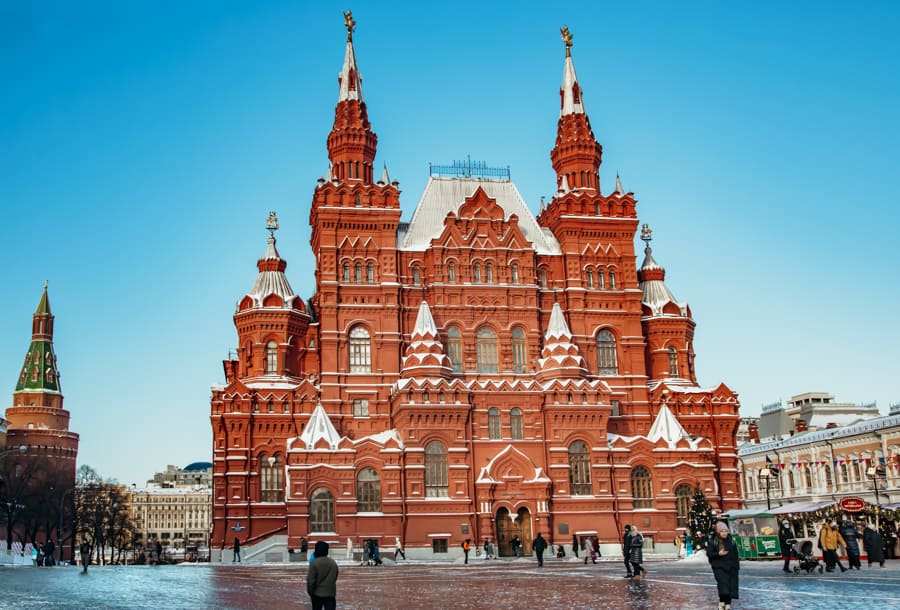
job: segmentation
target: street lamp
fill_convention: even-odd
[[[60,502],[60,511],[58,535],[58,554],[57,563],[61,565],[62,555],[63,527],[63,523],[65,499],[67,495],[72,494],[75,490],[75,488],[70,488],[63,493]],[[74,548],[74,531],[73,533],[73,550]],[[74,550],[73,552],[73,560],[74,558]]]
[[[767,510],[771,510],[770,485],[770,481],[778,474],[771,468],[768,467],[759,469],[759,479],[764,482],[765,492],[766,492]]]
[[[879,522],[880,502],[878,484],[878,479],[886,476],[885,466],[881,465],[873,465],[868,468],[866,472],[869,477],[873,479],[876,502],[875,512],[876,522],[876,530],[878,530],[880,526]]]

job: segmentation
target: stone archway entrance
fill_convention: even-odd
[[[505,507],[498,510],[496,516],[496,528],[498,556],[514,556],[511,542],[516,535],[521,542],[520,555],[527,555],[531,553],[532,534],[531,521],[531,514],[528,508],[524,507],[519,508],[513,521],[509,510]]]

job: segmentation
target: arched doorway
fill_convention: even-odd
[[[496,516],[496,528],[498,555],[503,556],[514,556],[511,542],[516,535],[521,542],[520,555],[527,555],[531,553],[532,534],[531,519],[531,514],[528,508],[524,507],[519,508],[513,520],[510,511],[505,507],[498,510]]]

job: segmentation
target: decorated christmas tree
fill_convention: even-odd
[[[712,508],[705,497],[702,491],[698,488],[695,492],[692,499],[692,503],[689,514],[689,530],[694,551],[705,549],[708,542],[709,535],[715,525],[715,520]]]

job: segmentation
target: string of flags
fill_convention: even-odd
[[[854,464],[852,463],[864,464],[867,466],[871,465],[875,458],[854,458],[836,459],[832,461],[826,460],[802,461],[794,461],[782,463],[773,462],[767,455],[766,460],[766,465],[770,468],[777,468],[783,470],[788,467],[801,468],[823,466],[833,462],[833,466]],[[877,462],[882,465],[891,465],[895,468],[900,467],[900,455],[894,455],[888,459],[881,457],[877,458]]]

